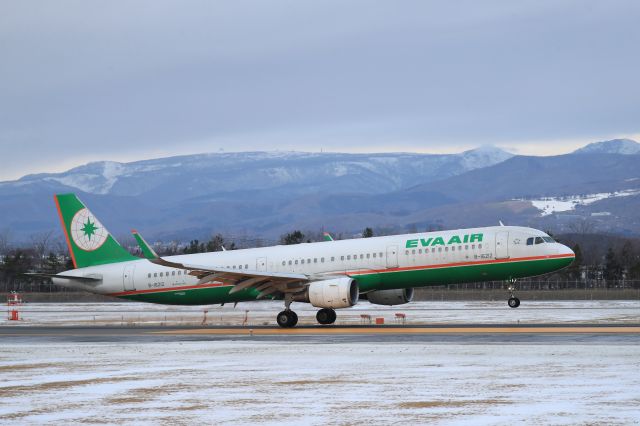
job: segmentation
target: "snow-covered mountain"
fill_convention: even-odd
[[[137,196],[159,188],[165,193],[173,191],[182,194],[186,193],[196,196],[212,192],[264,189],[286,186],[299,192],[308,193],[317,190],[375,193],[399,189],[417,183],[422,183],[455,175],[479,168],[493,165],[512,157],[510,153],[494,147],[482,147],[477,149],[450,155],[436,155],[411,153],[359,154],[289,152],[245,152],[208,154],[172,157],[127,163],[107,162],[96,162],[77,167],[63,173],[28,175],[15,182],[21,186],[46,182],[94,194],[106,195]],[[5,188],[12,186],[11,181],[0,185]]]
[[[171,157],[127,163],[93,162],[61,173],[29,175],[15,181],[0,183],[0,230],[10,229],[14,239],[28,242],[32,235],[52,230],[59,232],[52,194],[63,192],[78,192],[115,235],[127,235],[130,228],[137,228],[151,239],[176,239],[207,238],[213,232],[274,238],[293,229],[354,232],[366,225],[395,232],[436,227],[452,228],[495,224],[498,220],[545,229],[568,227],[573,220],[599,220],[599,229],[609,232],[640,234],[640,169],[635,155],[628,155],[635,143],[608,141],[590,145],[572,154],[548,157],[515,156],[498,148],[485,146],[458,154],[438,155],[407,153],[349,154],[339,153],[267,152],[220,153]],[[581,199],[566,209],[546,207],[550,200],[571,201]],[[626,196],[586,197],[590,194],[619,194]],[[545,200],[542,210],[536,200]]]
[[[606,141],[592,143],[574,151],[577,154],[593,154],[597,153],[604,154],[618,154],[631,155],[640,154],[640,143],[630,139],[615,139]]]

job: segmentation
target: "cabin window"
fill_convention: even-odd
[[[286,265],[286,261],[282,261],[282,266],[285,266]]]
[[[475,245],[474,243],[471,247],[474,251],[475,249]]]
[[[442,252],[442,247],[439,247],[438,250],[438,252]]]
[[[158,276],[157,273],[154,273],[154,277],[157,277]]]
[[[325,259],[323,256],[320,260],[322,264],[323,262],[324,264]]]
[[[344,261],[345,259],[345,257],[343,256],[341,256],[341,260]]]
[[[151,278],[152,274],[151,276],[151,273],[148,273],[148,278]]]
[[[330,260],[332,263],[335,259],[336,258],[332,256],[330,259]],[[322,260],[323,262],[325,261],[323,260]],[[324,259],[323,257],[322,259]]]
[[[469,246],[467,245],[465,245],[465,250],[468,250],[469,248]]]
[[[248,269],[248,264],[245,264],[245,269]]]
[[[182,273],[182,272],[180,269],[178,272],[178,275],[181,275]]]
[[[377,257],[377,253],[373,253],[373,258],[376,258]]]
[[[290,259],[288,262],[289,265],[292,265],[292,261]]]
[[[295,265],[299,264],[298,263],[298,260],[295,260]]]
[[[176,275],[176,271],[172,271],[172,276],[175,276]]]
[[[236,265],[232,265],[234,266],[231,268],[235,270],[236,269]]]
[[[352,257],[354,258],[352,259],[357,260],[358,256],[357,254]]]
[[[381,251],[379,254],[380,258],[384,257],[383,256],[383,254]]]
[[[350,260],[351,259],[351,255],[347,255],[347,260]]]
[[[311,263],[311,259],[307,259],[307,263]]]
[[[453,251],[455,251],[455,246],[452,246],[451,249]]]
[[[481,249],[482,248],[482,244],[478,244],[478,248]]]
[[[414,255],[416,254],[416,250],[414,248],[412,251],[413,256]]]
[[[305,262],[305,260],[303,259],[301,259],[301,264],[304,264]]]
[[[409,255],[409,250],[406,250],[405,253],[405,255]]]
[[[317,258],[314,258],[314,263],[317,263],[318,259],[317,261]]]
[[[449,251],[449,247],[445,247],[445,252],[448,252]]]
[[[370,254],[368,252],[366,255],[367,260],[368,259],[370,258]]]

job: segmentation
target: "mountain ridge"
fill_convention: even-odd
[[[277,152],[221,153],[169,157],[125,163],[104,161],[85,164],[61,173],[46,173],[27,175],[17,180],[0,183],[0,230],[10,228],[17,240],[29,240],[34,233],[53,231],[60,237],[52,195],[61,192],[77,192],[115,235],[127,235],[130,228],[137,228],[149,238],[184,240],[205,238],[215,232],[247,234],[272,238],[293,229],[316,230],[321,228],[341,232],[355,232],[364,225],[399,233],[412,229],[451,228],[492,225],[500,221],[545,229],[567,228],[577,220],[592,220],[605,232],[640,234],[639,206],[640,172],[635,154],[577,152],[549,157],[517,156],[495,147],[485,146],[455,154],[381,153],[371,154],[313,153],[282,151]],[[617,191],[632,191],[619,198],[600,195],[595,202],[581,203],[557,212],[546,206],[544,212],[538,207],[545,204],[544,197],[576,199],[585,194],[606,194]]]

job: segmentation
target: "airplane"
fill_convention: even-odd
[[[32,276],[51,278],[54,284],[129,300],[172,305],[210,305],[267,299],[283,300],[285,309],[275,317],[280,327],[295,327],[299,318],[291,308],[292,303],[309,303],[318,309],[316,321],[323,325],[333,324],[337,317],[335,309],[354,307],[362,294],[373,304],[390,306],[412,302],[414,288],[447,284],[503,280],[514,283],[516,279],[546,274],[567,267],[575,258],[573,251],[543,232],[532,228],[513,226],[496,226],[300,244],[160,257],[137,231],[132,231],[145,258],[136,257],[123,248],[75,194],[57,194],[54,198],[75,269],[55,274],[31,273]],[[521,304],[510,286],[509,307],[516,308]]]

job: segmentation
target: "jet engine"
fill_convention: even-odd
[[[312,282],[303,294],[294,296],[294,301],[311,303],[314,307],[335,309],[351,307],[357,303],[359,298],[359,289],[357,283],[352,278],[339,278]]]
[[[414,288],[407,288],[404,289],[378,290],[367,293],[366,295],[370,303],[380,305],[398,305],[408,303],[412,301],[414,292]]]

